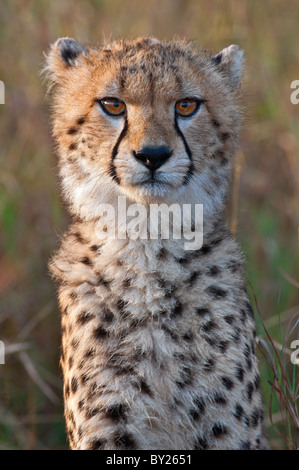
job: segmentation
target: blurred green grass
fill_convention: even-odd
[[[249,291],[254,304],[256,295],[259,309],[272,337],[281,342],[286,331],[288,315],[299,311],[298,288],[285,278],[284,272],[298,281],[298,252],[299,140],[299,107],[290,103],[290,83],[299,77],[299,49],[298,45],[299,3],[279,0],[250,1],[152,0],[145,3],[137,0],[50,0],[2,0],[0,4],[0,42],[1,46],[0,79],[5,83],[6,104],[0,106],[0,140],[1,144],[0,201],[1,234],[0,247],[0,337],[5,343],[29,347],[24,351],[18,350],[7,355],[5,365],[0,366],[0,449],[67,449],[62,413],[61,374],[59,367],[60,335],[59,315],[55,300],[55,290],[48,275],[47,262],[67,224],[68,218],[60,202],[49,122],[49,104],[45,99],[46,87],[40,75],[43,64],[43,54],[60,35],[74,37],[80,41],[98,44],[113,38],[152,35],[162,39],[171,39],[175,36],[189,37],[199,45],[215,52],[232,43],[238,44],[246,51],[247,71],[244,90],[244,102],[247,110],[242,140],[242,150],[236,159],[242,176],[230,215],[247,260]],[[261,354],[262,385],[268,414],[271,390],[268,383],[273,374]],[[272,449],[286,449],[286,443],[268,423]],[[278,401],[274,408],[275,421],[281,432],[289,432],[281,416]],[[262,323],[257,314],[258,336],[265,338]],[[283,321],[279,327],[279,312]],[[299,337],[298,327],[294,339]]]

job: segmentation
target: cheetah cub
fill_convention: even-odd
[[[267,448],[263,422],[263,410],[255,345],[254,315],[246,293],[243,261],[237,244],[226,227],[223,214],[234,153],[238,144],[241,115],[239,100],[243,62],[242,53],[235,44],[214,55],[196,48],[185,41],[160,42],[151,38],[116,41],[104,47],[88,48],[69,38],[62,38],[52,46],[47,57],[47,71],[53,90],[53,135],[57,144],[59,173],[63,196],[72,217],[72,223],[50,265],[51,271],[57,282],[62,325],[62,351],[61,362],[64,378],[65,419],[71,449],[103,450],[148,449],[154,450],[255,449]],[[97,225],[104,216],[103,204],[115,207],[115,220],[123,216],[117,205],[121,196],[129,207],[137,204],[145,209],[147,215],[152,205],[203,205],[203,242],[200,248],[186,250],[183,237],[146,237],[112,236],[109,230],[97,231]],[[172,227],[179,223],[172,219]],[[195,213],[190,211],[190,222]]]

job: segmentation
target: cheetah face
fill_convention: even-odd
[[[57,85],[54,97],[54,136],[58,144],[60,175],[65,196],[73,209],[82,216],[96,215],[97,205],[102,202],[111,202],[116,195],[124,194],[134,202],[197,202],[218,210],[225,196],[232,156],[238,137],[240,117],[238,102],[239,81],[242,67],[242,52],[234,45],[214,56],[202,51],[194,51],[190,45],[183,42],[162,43],[153,39],[140,39],[132,42],[126,41],[115,42],[105,48],[86,49],[73,39],[59,39],[53,46],[48,56],[48,68],[50,79]]]

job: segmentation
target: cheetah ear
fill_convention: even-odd
[[[89,52],[88,49],[83,46],[75,40],[70,38],[60,38],[51,46],[50,51],[46,57],[47,64],[45,69],[51,80],[55,82],[60,82],[65,77],[65,73],[70,69],[78,65],[83,57],[87,57]]]
[[[244,66],[244,61],[243,52],[238,46],[234,45],[230,45],[230,46],[222,50],[217,54],[211,57],[212,62],[223,74],[223,75],[227,77],[232,88],[234,89],[238,87],[240,83]]]

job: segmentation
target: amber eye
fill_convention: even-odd
[[[99,101],[99,102],[102,108],[108,115],[117,116],[118,116],[122,115],[125,111],[126,107],[125,103],[116,98],[105,98]]]
[[[188,117],[192,115],[198,110],[201,103],[199,100],[191,99],[185,99],[178,101],[175,105],[175,109],[177,114],[184,117]]]

